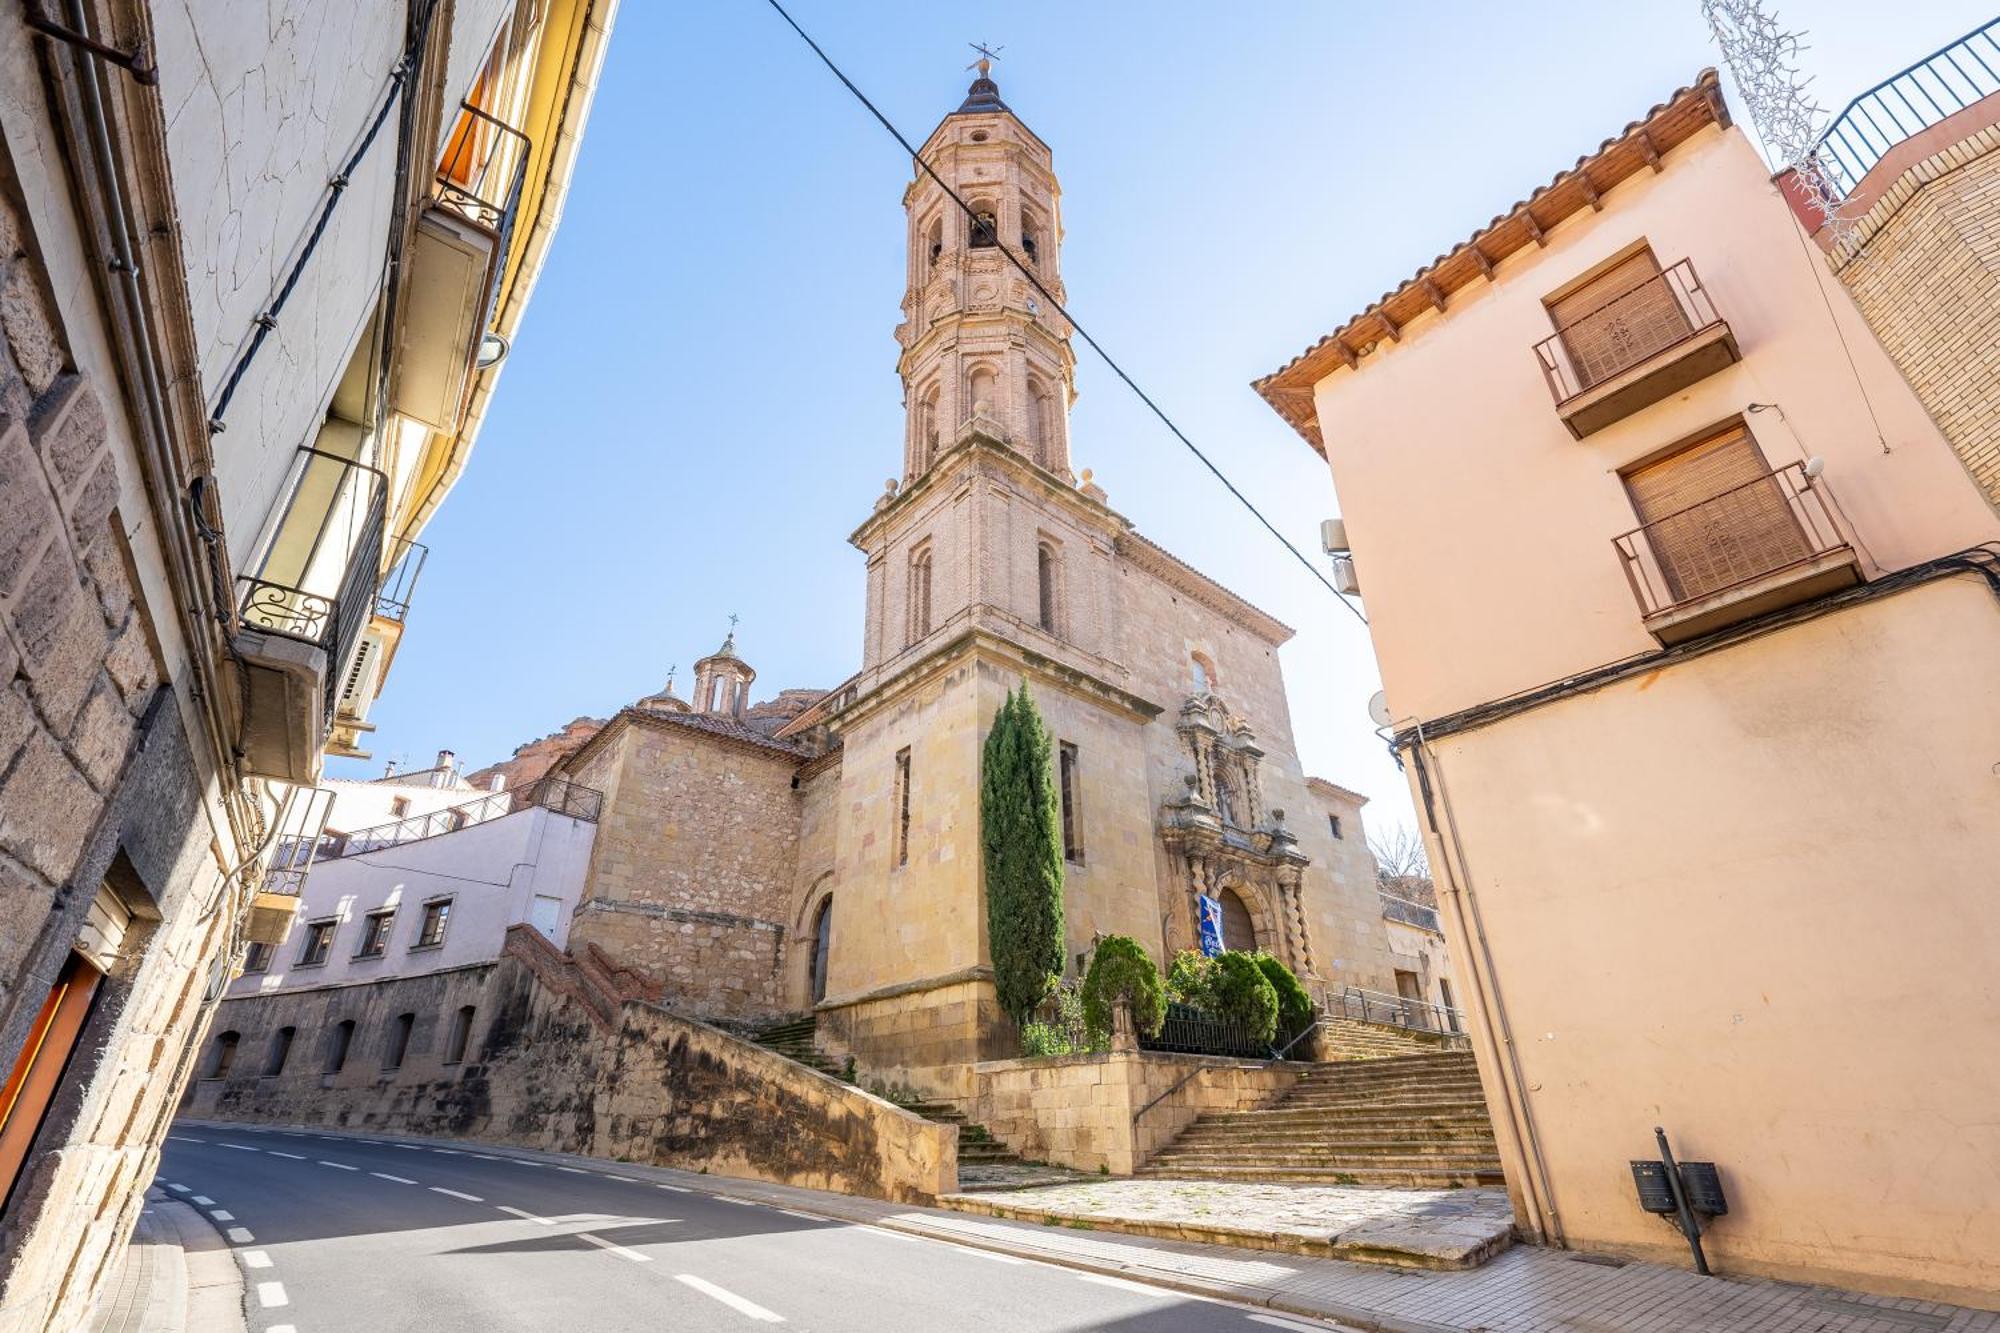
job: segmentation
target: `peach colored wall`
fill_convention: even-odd
[[[1580,213],[1549,231],[1547,248],[1499,263],[1495,282],[1454,295],[1446,313],[1422,316],[1352,370],[1338,369],[1316,386],[1316,399],[1392,711],[1398,721],[1435,717],[1657,647],[1645,630],[1611,542],[1637,522],[1617,474],[1620,467],[1761,402],[1781,407],[1747,417],[1767,460],[1775,466],[1817,454],[1826,460],[1824,479],[1876,562],[1889,570],[2000,536],[1997,521],[1790,212],[1739,129],[1705,131],[1668,155],[1663,173],[1639,175],[1605,193],[1603,213]],[[1541,297],[1643,236],[1664,265],[1687,257],[1741,346],[1743,361],[1578,442],[1558,420],[1532,346],[1552,332]],[[1890,451],[1885,454],[1847,361],[1851,350]]]
[[[1477,904],[1562,1228],[1570,1244],[1688,1262],[1677,1232],[1638,1209],[1626,1160],[1654,1156],[1651,1127],[1664,1124],[1680,1157],[1718,1162],[1731,1206],[1705,1242],[1717,1268],[2000,1308],[2000,1119],[1994,870],[2000,863],[2000,691],[2000,604],[1977,576],[1959,574],[1432,743],[1432,777],[1458,827]],[[1505,1090],[1487,1048],[1479,1051],[1489,1102],[1505,1127]],[[1522,1158],[1506,1163],[1521,1215]]]

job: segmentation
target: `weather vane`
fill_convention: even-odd
[[[999,53],[1004,50],[1004,46],[995,47],[983,42],[969,42],[969,46],[980,54],[980,58],[965,68],[970,69],[977,68],[982,77],[989,75],[991,63],[999,58]]]
[[[728,617],[732,634],[734,629],[738,623],[739,617],[737,614],[733,613]]]

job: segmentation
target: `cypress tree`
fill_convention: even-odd
[[[1054,771],[1052,739],[1024,683],[999,707],[984,746],[981,779],[981,827],[990,949],[999,1003],[1018,1022],[1025,1022],[1062,969],[1064,948],[1063,869],[1059,795]]]

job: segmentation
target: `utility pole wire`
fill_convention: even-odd
[[[1303,552],[1298,549],[1175,423],[1054,295],[1028,265],[996,234],[993,240],[1009,261],[1072,327],[1078,335],[1168,429],[1281,545],[1322,585],[1365,626],[1369,623],[1362,611],[1348,600]],[[777,0],[766,0],[769,4],[842,84],[969,219],[978,220],[971,207],[921,156],[907,138],[843,71]]]

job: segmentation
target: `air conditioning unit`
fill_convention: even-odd
[[[1332,562],[1332,581],[1337,591],[1348,596],[1359,596],[1361,592],[1352,555],[1335,555]]]
[[[456,430],[467,399],[474,363],[490,316],[496,267],[501,261],[498,235],[447,207],[432,203],[421,215],[406,262],[408,273],[399,317],[391,384],[391,407],[399,414],[442,431]]]
[[[1322,547],[1324,552],[1329,555],[1343,555],[1351,550],[1347,537],[1343,519],[1330,518],[1322,521],[1320,527]]]
[[[320,647],[246,623],[238,632],[228,670],[241,673],[245,708],[239,743],[247,770],[255,775],[292,783],[310,784],[317,781],[326,714],[323,710],[327,655]]]

